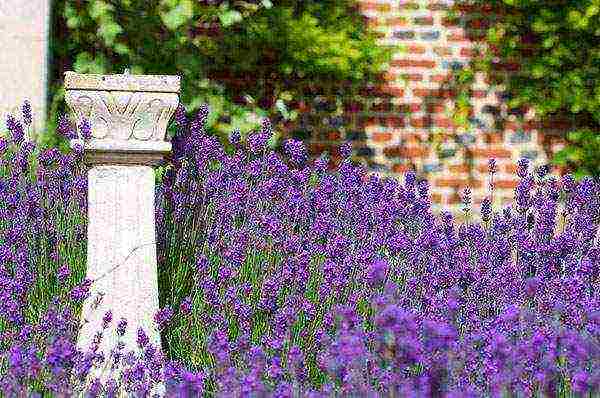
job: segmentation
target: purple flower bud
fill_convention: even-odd
[[[239,129],[235,129],[231,132],[230,137],[230,142],[231,144],[236,146],[240,144],[241,142],[241,133]]]
[[[91,126],[87,118],[83,118],[83,119],[79,126],[79,130],[84,140],[92,139],[92,135]]]
[[[521,158],[518,162],[518,164],[517,173],[520,178],[524,178],[527,176],[528,172],[529,164],[529,160],[525,158]]]
[[[341,157],[345,159],[349,158],[351,156],[352,152],[352,143],[353,142],[349,141],[340,146],[339,151]]]
[[[462,201],[466,209],[467,209],[470,207],[472,199],[471,196],[471,189],[468,187],[466,187],[463,191],[463,196]]]
[[[26,126],[30,126],[32,122],[32,111],[31,106],[28,100],[25,100],[23,105],[22,108],[23,119]]]
[[[491,212],[491,203],[490,199],[486,197],[487,198],[484,198],[481,204],[481,213],[483,221],[485,222],[489,221]]]
[[[140,326],[137,331],[137,344],[139,348],[143,348],[144,347],[149,343],[149,339],[148,337],[142,328]]]
[[[123,336],[125,333],[127,326],[127,321],[125,318],[121,318],[121,319],[117,326],[117,333],[119,336]]]
[[[308,156],[307,157],[306,149],[303,142],[298,140],[290,139],[284,142],[284,148],[286,152],[290,157],[292,162],[298,165],[300,165],[306,161]]]
[[[64,263],[66,264],[61,265],[57,271],[57,278],[59,282],[61,284],[65,282],[70,275],[71,271],[68,264]]]
[[[20,122],[15,119],[12,115],[8,115],[6,123],[13,142],[18,145],[23,141],[24,137],[24,133],[23,128]]]
[[[192,306],[192,302],[191,297],[187,296],[182,302],[180,306],[180,311],[184,314],[188,314],[191,312]]]
[[[107,329],[112,320],[112,310],[111,312],[110,310],[106,312],[103,318],[103,329]]]
[[[186,114],[186,110],[184,106],[180,103],[177,108],[175,112],[175,119],[180,133],[183,133],[183,131],[187,125],[188,122]]]
[[[496,160],[492,158],[493,159],[489,159],[488,166],[488,170],[490,174],[494,174],[497,173],[498,169],[497,168],[497,164]]]
[[[155,315],[154,319],[157,324],[158,328],[161,329],[167,324],[173,315],[173,310],[168,306],[166,306],[158,311]]]
[[[78,137],[76,132],[71,123],[66,115],[60,115],[58,121],[57,129],[59,133],[68,139],[77,139]]]
[[[370,286],[374,286],[378,285],[384,281],[387,271],[389,267],[387,262],[381,259],[377,259],[379,260],[374,261],[369,269],[367,276],[367,281],[368,279]]]

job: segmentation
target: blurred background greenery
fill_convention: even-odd
[[[359,10],[357,1],[345,0],[269,1],[127,0],[97,0],[89,1],[57,0],[53,1],[49,99],[49,131],[42,139],[42,145],[66,148],[68,142],[54,134],[58,114],[67,112],[62,81],[65,71],[106,74],[121,73],[128,67],[132,74],[179,74],[182,78],[181,102],[191,116],[205,102],[212,108],[207,125],[207,131],[223,138],[237,127],[243,134],[258,127],[262,117],[269,117],[277,135],[281,132],[277,125],[298,118],[298,100],[307,81],[320,82],[353,88],[372,80],[387,67],[395,48],[385,48],[376,43],[376,37],[365,24],[366,20]]]

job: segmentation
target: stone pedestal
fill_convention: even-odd
[[[171,149],[171,144],[165,141],[166,127],[178,104],[179,80],[178,76],[80,75],[68,71],[65,78],[66,100],[80,122],[85,117],[91,124],[92,138],[84,142],[84,159],[90,167],[88,174],[88,215],[87,278],[93,280],[88,300],[84,303],[81,328],[77,344],[79,349],[86,351],[91,347],[95,334],[102,329],[103,317],[108,310],[112,311],[113,319],[109,328],[103,332],[103,337],[98,349],[109,360],[110,352],[121,339],[125,344],[125,352],[132,350],[140,352],[137,346],[137,328],[142,327],[149,338],[149,342],[160,350],[160,336],[153,319],[159,308],[158,297],[156,246],[154,208],[154,174],[152,169]],[[120,318],[127,318],[127,328],[124,337],[118,337],[116,328]],[[104,382],[110,375],[95,370],[90,377],[99,377]],[[94,305],[100,294],[103,298],[94,310]]]
[[[25,100],[29,100],[31,105],[33,118],[32,123],[34,131],[39,131],[44,126],[46,109],[47,66],[49,14],[50,13],[49,0],[0,0],[0,131],[6,131],[6,116],[12,113],[16,118],[21,119],[21,106]],[[25,131],[27,137],[29,132]]]

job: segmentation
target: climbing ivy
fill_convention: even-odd
[[[490,23],[485,30],[487,46],[480,47],[481,55],[469,66],[456,74],[463,79],[462,84],[472,83],[475,71],[493,72],[496,61],[518,60],[521,65],[519,73],[510,73],[503,76],[495,72],[494,84],[505,84],[509,96],[508,107],[516,108],[528,105],[543,119],[558,115],[566,117],[575,127],[566,134],[568,145],[554,156],[553,163],[575,169],[578,176],[589,175],[600,177],[600,0],[562,0],[558,1],[542,0],[463,0],[457,3],[457,9],[469,9],[463,6],[473,6],[493,11],[482,16]],[[468,101],[462,98],[463,103],[456,108],[461,109],[468,107]],[[450,17],[458,17],[459,11],[453,10]],[[496,56],[491,50],[492,46],[497,48]]]

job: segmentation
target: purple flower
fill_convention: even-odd
[[[497,164],[496,160],[492,158],[493,159],[489,159],[488,165],[488,169],[489,173],[493,175],[494,174],[498,172]]]
[[[155,314],[154,319],[159,329],[164,327],[169,322],[173,315],[173,310],[168,306],[165,307],[161,309]]]
[[[384,280],[389,267],[387,261],[381,259],[377,259],[379,260],[374,261],[371,266],[367,275],[367,279],[372,287],[381,284]]]
[[[13,142],[18,145],[23,141],[24,137],[24,131],[22,126],[20,122],[15,119],[12,115],[8,115],[6,123]]]
[[[58,119],[58,122],[57,129],[59,133],[68,139],[76,139],[78,138],[77,133],[71,124],[71,123],[66,115],[60,115]]]
[[[149,342],[149,338],[141,327],[139,327],[137,331],[137,344],[139,348],[144,348]]]
[[[240,145],[241,141],[241,133],[239,129],[233,129],[230,135],[230,143],[235,146],[236,146]]]
[[[339,151],[341,157],[345,159],[349,158],[351,156],[352,152],[352,143],[353,142],[349,141],[340,146]]]
[[[71,274],[71,271],[69,265],[65,263],[58,268],[57,273],[57,278],[60,284],[61,283],[65,283],[68,278]]]
[[[111,312],[110,310],[106,312],[103,318],[103,329],[107,329],[112,320],[112,310]]]
[[[72,289],[70,295],[71,295],[71,299],[76,302],[81,302],[86,299],[89,295],[89,289],[91,285],[92,281],[88,279],[85,279],[81,284]]]
[[[180,306],[180,310],[183,314],[187,314],[191,313],[192,307],[192,301],[191,297],[187,296],[182,302]]]
[[[529,164],[529,160],[525,158],[521,158],[518,162],[517,173],[518,176],[523,179],[527,176],[528,172]]]
[[[32,122],[32,111],[31,106],[28,100],[25,100],[22,109],[23,120],[26,126],[30,126]]]
[[[302,141],[291,139],[284,141],[284,147],[286,152],[290,157],[292,162],[298,165],[302,164],[307,160],[307,156],[306,149]]]
[[[491,212],[491,203],[490,199],[487,197],[482,200],[481,207],[481,213],[483,221],[485,222],[489,221]]]
[[[79,125],[79,130],[81,137],[85,140],[91,139],[92,137],[92,131],[91,126],[87,118],[83,118],[80,124]]]
[[[120,336],[124,336],[127,326],[127,321],[125,318],[121,318],[117,326],[117,334]]]

